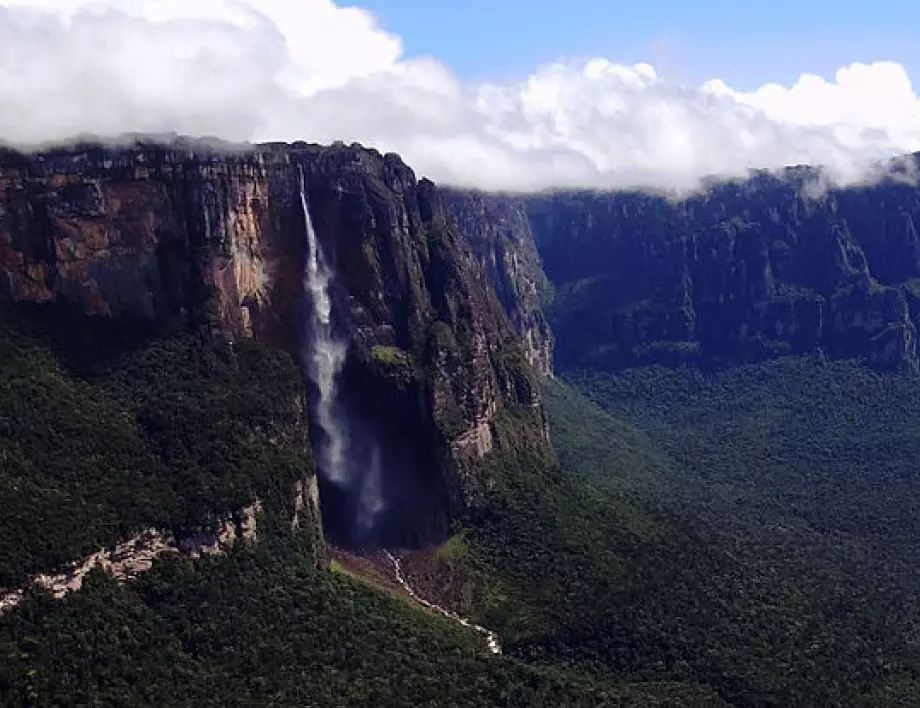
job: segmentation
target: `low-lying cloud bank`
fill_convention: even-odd
[[[808,163],[824,165],[837,182],[860,180],[873,161],[920,150],[920,101],[903,66],[893,63],[854,64],[840,69],[832,80],[805,74],[792,86],[766,85],[753,92],[736,91],[717,78],[694,86],[668,81],[647,64],[624,65],[603,59],[545,65],[517,82],[466,84],[435,58],[406,58],[400,38],[382,29],[370,12],[321,0],[0,0],[0,140],[21,145],[64,139],[83,133],[110,135],[129,132],[212,135],[234,141],[292,140],[360,142],[400,154],[419,172],[439,181],[486,189],[533,190],[550,187],[689,187],[706,175],[742,176],[750,169]]]

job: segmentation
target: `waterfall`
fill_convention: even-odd
[[[303,169],[300,169],[300,199],[305,220],[308,251],[304,277],[304,284],[312,299],[312,311],[309,332],[309,345],[306,360],[308,375],[317,388],[318,397],[313,410],[316,424],[322,430],[323,438],[317,452],[318,464],[329,480],[337,484],[346,484],[350,482],[345,456],[346,444],[346,434],[336,410],[336,379],[344,363],[347,351],[345,344],[334,337],[332,321],[332,300],[330,292],[332,273],[321,251],[321,247],[315,232],[307,202]]]
[[[311,421],[320,434],[314,445],[318,469],[324,480],[335,485],[348,501],[340,512],[344,517],[335,520],[348,524],[347,533],[353,541],[362,543],[372,538],[378,518],[386,507],[383,492],[383,474],[380,443],[372,429],[351,414],[339,394],[338,379],[347,355],[347,340],[336,338],[333,327],[332,268],[325,258],[313,224],[307,199],[304,173],[302,167],[299,171],[300,200],[304,218],[308,251],[303,277],[304,287],[312,302],[307,328],[307,344],[304,354],[304,361],[308,377],[316,387],[316,398],[310,407]]]

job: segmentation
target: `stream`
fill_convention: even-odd
[[[486,638],[489,651],[494,655],[500,655],[502,651],[500,641],[496,633],[482,626],[475,624],[468,619],[464,618],[453,612],[422,598],[407,581],[402,574],[401,561],[389,551],[385,551],[386,556],[393,566],[396,581],[400,584],[414,601],[439,614],[460,624],[464,627],[471,629]]]

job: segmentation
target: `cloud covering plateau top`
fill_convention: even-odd
[[[623,64],[603,58],[543,65],[517,81],[464,83],[437,58],[407,58],[400,38],[382,28],[370,12],[325,0],[0,0],[0,139],[21,145],[68,138],[83,133],[168,132],[216,136],[235,141],[264,140],[356,141],[400,154],[418,171],[439,181],[491,189],[527,190],[558,186],[690,186],[703,175],[743,175],[749,168],[822,163],[841,180],[855,179],[872,160],[920,150],[920,101],[905,70],[897,63],[855,64],[839,69],[832,81],[805,74],[792,86],[769,84],[750,92],[736,91],[717,77],[698,86],[667,80],[648,64]]]

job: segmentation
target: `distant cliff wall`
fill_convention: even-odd
[[[556,334],[559,364],[564,368],[582,366],[621,367],[647,363],[677,364],[749,361],[791,353],[821,352],[832,358],[861,357],[878,368],[918,371],[917,333],[920,322],[920,189],[893,178],[877,185],[843,190],[818,190],[815,171],[799,167],[780,176],[758,175],[748,181],[724,183],[679,202],[644,193],[559,193],[522,199],[546,270],[557,291],[549,315]]]

